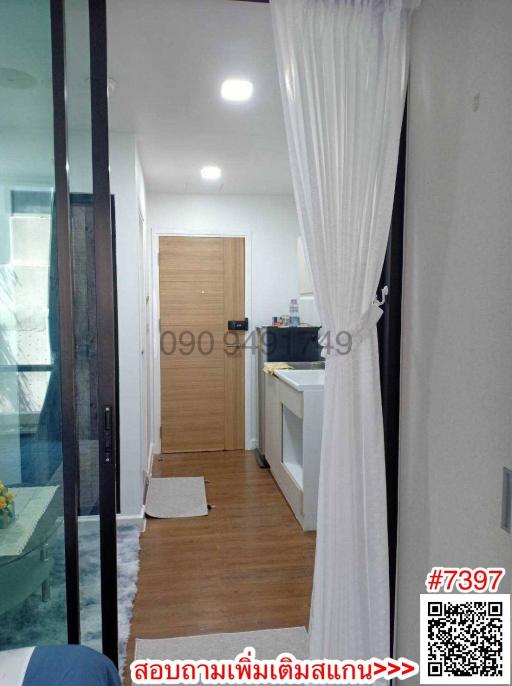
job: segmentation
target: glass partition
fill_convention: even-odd
[[[0,649],[67,641],[66,586],[64,543],[63,469],[59,327],[59,287],[57,257],[57,232],[54,199],[53,97],[50,5],[48,1],[1,0],[0,5],[0,608]]]
[[[84,0],[0,0],[0,649],[79,641],[117,660],[116,493],[117,423],[106,426],[104,417],[116,416],[116,392],[113,279],[108,170],[108,120],[96,114],[106,109],[106,4]],[[89,8],[98,31],[89,36]],[[91,90],[94,101],[95,124],[91,126]],[[90,78],[90,54],[94,59],[95,80]],[[97,268],[96,252],[103,256]]]
[[[95,238],[93,204],[91,113],[89,44],[89,0],[65,0],[66,78],[70,207],[70,232],[73,275],[73,302],[75,404],[78,440],[78,534],[80,597],[81,643],[97,650],[102,651],[100,551],[98,397],[98,362],[95,262]]]

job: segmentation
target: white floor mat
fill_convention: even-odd
[[[150,478],[146,501],[146,515],[156,518],[177,518],[203,516],[208,514],[204,477],[174,477],[170,478]]]
[[[298,659],[306,659],[308,651],[308,636],[304,627],[289,628],[232,633],[215,634],[163,639],[136,639],[135,654],[135,659],[232,659],[247,646],[252,646],[256,652],[256,658],[265,659],[272,659],[283,652],[290,652]]]

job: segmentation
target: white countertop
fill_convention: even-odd
[[[300,370],[292,369],[290,370],[276,370],[275,375],[280,379],[296,390],[301,392],[309,390],[320,390],[324,387],[325,374],[325,370],[321,369]]]

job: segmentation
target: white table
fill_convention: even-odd
[[[7,529],[0,529],[0,615],[11,610],[40,588],[43,601],[49,600],[50,594],[50,577],[52,562],[49,552],[48,540],[60,525],[56,520],[59,512],[58,501],[59,485],[46,486],[20,487],[12,489],[15,499],[16,519]]]

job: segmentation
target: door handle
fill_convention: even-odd
[[[111,464],[113,460],[112,457],[112,406],[105,406],[104,411],[104,447],[103,464]]]
[[[248,331],[249,325],[248,318],[241,320],[228,320],[228,330],[233,331]]]

